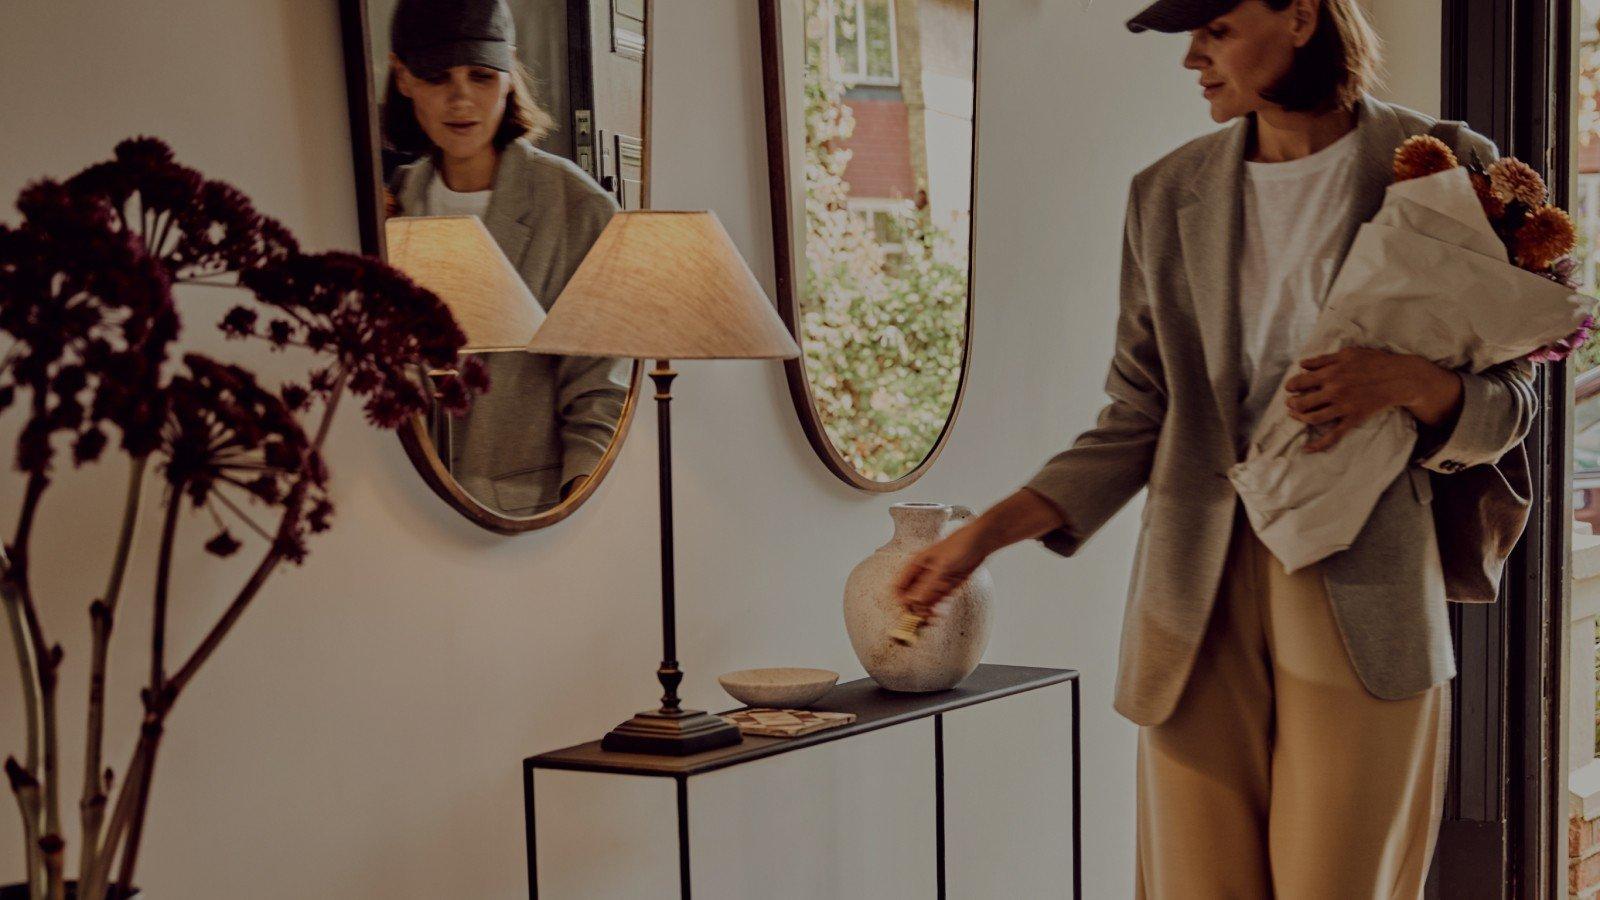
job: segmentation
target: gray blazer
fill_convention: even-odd
[[[1110,398],[1093,427],[1047,463],[1026,486],[1060,508],[1067,525],[1043,537],[1046,547],[1070,556],[1140,489],[1148,486],[1123,626],[1114,708],[1137,724],[1159,724],[1172,714],[1191,671],[1219,585],[1238,502],[1225,471],[1242,456],[1246,439],[1237,429],[1241,390],[1236,261],[1240,247],[1243,160],[1254,118],[1246,117],[1186,144],[1134,176],[1126,213],[1116,344],[1105,388]],[[1463,407],[1452,429],[1422,441],[1415,464],[1389,485],[1355,544],[1318,564],[1354,668],[1369,691],[1385,700],[1410,696],[1455,675],[1444,583],[1431,508],[1430,471],[1445,474],[1476,466],[1492,466],[1525,436],[1536,408],[1530,365],[1520,361],[1464,377]],[[1339,262],[1359,227],[1376,212],[1391,181],[1391,153],[1408,136],[1429,131],[1435,119],[1367,96],[1357,109],[1360,152],[1365,161]],[[1496,155],[1492,142],[1464,128],[1457,135],[1457,154],[1475,152],[1486,162]]]
[[[491,380],[490,392],[475,400],[467,415],[452,419],[449,469],[463,488],[487,508],[512,516],[534,515],[558,505],[562,486],[594,471],[615,434],[630,383],[630,360],[491,352],[483,355]],[[612,198],[573,163],[517,139],[501,154],[484,223],[487,229],[543,307],[550,308],[617,208]],[[397,171],[395,196],[402,214],[422,214],[435,165],[426,157]]]

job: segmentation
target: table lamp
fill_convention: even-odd
[[[546,314],[521,277],[477,216],[439,216],[435,217],[393,217],[384,223],[388,262],[421,286],[435,293],[449,309],[468,339],[461,353],[524,351]]]
[[[740,743],[738,728],[707,712],[683,709],[676,690],[683,677],[676,656],[670,439],[671,359],[786,359],[798,356],[799,349],[715,214],[708,212],[637,211],[616,213],[573,275],[527,349],[540,353],[653,359],[658,411],[663,648],[658,679],[664,691],[659,709],[642,712],[610,731],[601,742],[604,750],[665,755],[685,755]]]
[[[526,352],[526,345],[545,318],[545,311],[477,216],[432,216],[424,217],[393,217],[384,222],[388,262],[421,286],[435,293],[448,308],[468,340],[459,353]],[[446,470],[454,468],[454,417],[438,413],[429,418],[429,435]],[[459,374],[454,367],[428,370],[427,375],[435,400],[440,396],[439,383]]]

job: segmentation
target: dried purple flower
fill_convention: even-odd
[[[124,141],[116,147],[113,159],[89,167],[66,182],[67,189],[80,195],[101,197],[119,218],[122,229],[139,235],[176,281],[207,277],[278,261],[298,252],[293,236],[279,224],[258,214],[244,194],[226,183],[206,180],[196,171],[176,163],[169,147],[156,138],[142,137]]]
[[[210,553],[219,557],[226,557],[234,555],[243,545],[225,528],[204,545],[205,549]]]
[[[79,465],[100,458],[116,430],[130,455],[162,454],[167,481],[195,505],[244,515],[224,491],[240,491],[243,501],[283,508],[282,524],[270,537],[276,550],[294,561],[304,558],[304,536],[326,528],[333,509],[326,496],[327,467],[296,416],[345,387],[364,399],[368,419],[392,428],[432,403],[416,377],[422,370],[452,367],[466,339],[440,300],[379,260],[343,253],[305,256],[283,225],[258,213],[244,193],[178,163],[165,142],[141,136],[120,143],[108,161],[91,165],[65,182],[39,181],[18,195],[21,225],[0,228],[0,330],[15,339],[0,365],[0,410],[23,401],[29,412],[17,435],[16,463],[41,478],[50,469],[58,436],[66,438]],[[164,371],[180,325],[172,294],[174,285],[192,282],[239,286],[253,292],[255,302],[232,307],[218,323],[224,335],[307,349],[327,359],[298,383],[287,383],[275,392],[260,386],[248,371],[191,354],[176,375]],[[462,408],[487,387],[487,373],[478,360],[464,360],[446,405]],[[237,551],[237,541],[225,525],[206,547],[220,556]]]
[[[0,330],[15,339],[0,368],[0,410],[26,393],[30,418],[20,432],[17,467],[37,476],[48,472],[53,455],[52,434],[71,435],[79,463],[96,458],[103,447],[100,426],[108,423],[122,431],[122,447],[132,454],[148,453],[155,444],[160,421],[160,368],[179,327],[168,274],[137,237],[121,230],[103,198],[76,194],[56,182],[42,181],[28,187],[17,202],[26,217],[19,227],[0,227]]]
[[[240,507],[219,494],[226,489],[238,489],[252,502],[283,506],[287,520],[297,518],[300,503],[326,501],[326,468],[291,409],[276,394],[260,386],[253,374],[240,367],[221,363],[194,353],[182,358],[187,374],[174,375],[169,385],[169,421],[163,432],[164,473],[173,490],[182,491],[195,507],[210,507],[220,518],[217,503],[243,516]],[[278,539],[303,544],[304,528],[280,528]],[[296,555],[303,558],[303,545]]]
[[[281,397],[288,408],[295,412],[303,411],[309,405],[310,393],[305,387],[290,383],[282,386],[279,392]]]
[[[252,336],[258,316],[256,311],[244,306],[237,306],[230,310],[219,324],[219,328],[228,336],[239,338]]]
[[[364,397],[367,419],[379,427],[391,428],[428,408],[429,399],[416,380],[416,367],[442,368],[455,365],[466,337],[438,297],[378,260],[346,253],[335,252],[294,258],[243,273],[240,280],[264,302],[284,314],[252,332],[278,346],[299,346],[334,356],[334,363],[312,375],[309,390],[324,395],[340,380],[334,375],[341,372],[351,393]],[[471,396],[487,387],[487,376],[479,360],[461,360],[466,388],[450,398],[456,408],[464,408]]]

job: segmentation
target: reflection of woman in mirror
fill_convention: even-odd
[[[400,215],[477,215],[540,303],[549,308],[617,208],[613,198],[568,160],[536,149],[532,143],[550,127],[550,118],[533,101],[524,70],[515,57],[513,21],[505,0],[401,0],[393,18],[391,70],[381,112],[385,142],[396,150],[422,157],[396,171],[390,181],[391,212]],[[507,515],[526,516],[549,510],[585,484],[613,440],[629,386],[630,362],[610,358],[550,356],[513,352],[484,354],[492,385],[465,416],[451,421],[447,465],[460,486],[485,506]]]
[[[1195,74],[1214,121],[1232,123],[1168,153],[1132,178],[1125,221],[1116,337],[1099,420],[1009,498],[911,560],[896,587],[910,609],[929,613],[991,553],[1030,538],[1063,555],[1073,554],[1142,488],[1147,490],[1123,628],[1115,707],[1137,725],[1137,896],[1144,898],[1299,897],[1421,898],[1438,836],[1450,742],[1451,680],[1456,672],[1446,599],[1477,599],[1449,573],[1498,573],[1505,551],[1482,534],[1443,543],[1467,525],[1434,518],[1435,493],[1476,512],[1525,517],[1529,477],[1520,447],[1537,405],[1525,359],[1474,373],[1446,370],[1425,358],[1354,347],[1306,360],[1296,356],[1357,230],[1383,202],[1394,151],[1407,137],[1436,130],[1436,119],[1371,97],[1378,45],[1356,0],[1158,0],[1129,22],[1131,28],[1189,33],[1183,65]],[[1355,425],[1384,409],[1403,408],[1419,425],[1414,464],[1390,482],[1353,545],[1290,573],[1255,536],[1228,477],[1262,411],[1281,402],[1298,421],[1323,427],[1306,451],[1330,448]],[[1481,135],[1447,125],[1436,132],[1461,159],[1493,159],[1495,146]]]

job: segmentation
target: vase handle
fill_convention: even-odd
[[[951,504],[950,507],[951,512],[950,521],[960,521],[973,518],[977,515],[973,509],[965,505]]]

